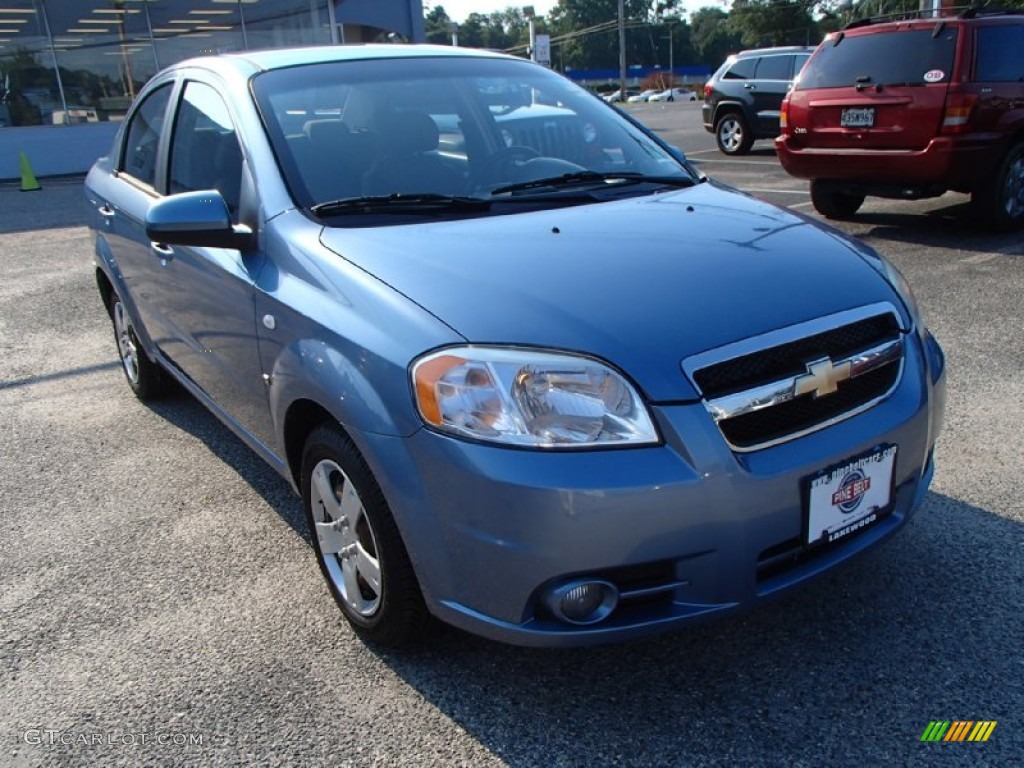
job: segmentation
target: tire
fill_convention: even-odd
[[[865,195],[845,192],[834,182],[816,179],[810,182],[810,194],[814,208],[822,215],[830,219],[849,219],[858,211],[865,199]]]
[[[1019,228],[1024,224],[1024,143],[1019,143],[1012,147],[1000,164],[992,184],[973,193],[971,203],[972,211],[976,219],[982,224],[1001,230],[1007,231]]]
[[[168,379],[158,364],[150,360],[138,339],[128,312],[116,291],[112,291],[110,299],[110,314],[119,356],[128,385],[139,399],[143,401],[157,398],[166,393],[168,386]]]
[[[715,126],[715,136],[717,145],[720,151],[727,155],[743,155],[748,153],[753,144],[754,139],[750,129],[742,115],[737,112],[727,112],[718,117]]]
[[[333,596],[349,623],[362,639],[381,646],[398,647],[412,645],[432,623],[400,533],[381,490],[366,463],[348,437],[336,426],[325,424],[313,430],[306,442],[302,457],[301,490],[307,522],[319,565]]]

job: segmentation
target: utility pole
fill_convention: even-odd
[[[672,21],[667,21],[669,48],[669,77],[668,88],[674,88],[674,46]]]
[[[618,0],[618,23],[619,41],[620,99],[621,103],[626,101],[626,56],[625,33],[625,17],[624,0]]]

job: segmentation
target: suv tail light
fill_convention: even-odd
[[[788,118],[789,96],[787,95],[783,100],[781,105],[779,117],[780,132],[783,134],[787,134]]]
[[[705,84],[703,91],[704,97],[707,100],[710,96],[713,88],[710,82]]]
[[[952,134],[966,132],[969,128],[969,120],[974,107],[978,101],[978,96],[974,93],[949,93],[946,100],[942,124],[941,132],[945,134]]]

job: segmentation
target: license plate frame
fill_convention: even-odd
[[[842,108],[840,119],[840,126],[846,128],[870,128],[874,126],[875,122],[875,107],[851,108]]]
[[[835,543],[874,524],[890,511],[893,502],[896,458],[898,449],[895,444],[881,444],[867,452],[826,468],[805,479],[802,541],[805,546],[812,547]]]

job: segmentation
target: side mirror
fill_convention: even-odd
[[[171,245],[229,248],[243,250],[250,247],[253,237],[252,229],[243,225],[233,225],[226,202],[218,190],[201,190],[171,195],[153,204],[146,213],[146,232],[151,241]]]

